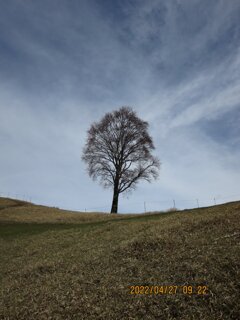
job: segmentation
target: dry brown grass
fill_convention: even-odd
[[[0,210],[3,209],[10,207],[20,206],[24,205],[28,205],[29,203],[24,201],[18,200],[7,198],[0,197]]]
[[[89,213],[72,211],[63,210],[58,208],[36,205],[27,202],[5,198],[0,198],[0,222],[8,222],[41,223],[79,223],[86,222],[107,220],[118,219],[126,216],[120,214],[116,215],[112,214],[112,215],[105,213],[93,212]]]
[[[239,275],[240,265],[239,256],[240,202],[218,206],[158,215],[148,215],[108,221],[97,221],[86,224],[34,224],[4,223],[1,229],[0,251],[1,289],[0,319],[77,319],[202,319],[206,320],[219,319],[239,319]],[[163,285],[161,284],[190,285],[208,285],[208,294],[203,296],[179,293],[175,295],[130,295],[129,286],[134,285]]]

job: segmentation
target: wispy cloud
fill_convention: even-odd
[[[140,116],[149,121],[151,133],[156,145],[156,151],[163,163],[159,182],[151,185],[143,184],[129,199],[125,198],[120,202],[125,212],[131,203],[137,203],[131,210],[141,210],[143,197],[149,201],[179,198],[211,197],[215,194],[227,195],[236,193],[239,179],[239,168],[237,164],[240,155],[239,126],[240,77],[239,73],[240,63],[239,30],[240,4],[235,1],[129,1],[91,1],[71,2],[63,0],[34,2],[12,0],[1,3],[0,18],[0,108],[2,116],[0,126],[1,157],[0,161],[1,191],[33,194],[40,202],[73,208],[105,207],[110,206],[111,192],[103,190],[88,178],[80,158],[86,135],[86,131],[92,122],[98,120],[107,112],[124,105],[132,105]]]

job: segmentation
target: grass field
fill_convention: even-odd
[[[148,215],[110,215],[98,213],[75,213],[4,198],[0,198],[0,270],[1,284],[0,319],[16,320],[39,319],[174,319],[240,319],[240,245],[240,201],[206,208]]]

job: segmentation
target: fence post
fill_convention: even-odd
[[[144,200],[144,211],[146,214],[146,202]]]
[[[174,199],[173,202],[173,207],[176,208],[175,201]]]
[[[198,208],[199,208],[199,203],[198,199],[196,199]]]

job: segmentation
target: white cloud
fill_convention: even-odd
[[[230,149],[222,142],[215,141],[202,129],[201,122],[216,119],[225,114],[239,109],[240,59],[237,31],[234,27],[238,21],[238,4],[219,2],[210,6],[197,1],[191,2],[142,2],[132,6],[132,1],[122,8],[124,19],[118,16],[117,22],[108,19],[104,10],[99,12],[99,4],[82,2],[73,8],[64,1],[60,1],[59,9],[53,18],[51,13],[55,2],[49,6],[48,2],[39,3],[35,6],[26,2],[16,9],[17,20],[13,19],[11,8],[5,4],[7,14],[2,17],[3,27],[0,31],[6,47],[2,57],[7,64],[1,65],[2,71],[0,81],[0,108],[2,116],[0,126],[1,156],[0,161],[1,191],[29,195],[43,203],[76,209],[103,207],[108,211],[113,192],[104,190],[88,177],[81,159],[81,151],[85,141],[87,130],[93,121],[97,121],[107,112],[124,105],[134,106],[139,116],[150,122],[150,132],[157,147],[155,152],[163,163],[159,181],[149,185],[144,183],[128,198],[120,199],[120,207],[124,211],[143,211],[144,200],[155,209],[158,205],[171,206],[173,200],[190,200],[190,205],[196,204],[195,197],[209,199],[218,194],[224,196],[235,194],[238,187],[239,173],[237,162],[239,151]],[[232,27],[235,36],[228,40],[220,37]],[[238,130],[230,136],[235,145],[239,144]],[[25,24],[19,25],[20,18],[25,18]],[[239,120],[234,118],[232,125],[237,126]],[[219,41],[215,49],[209,48]],[[126,35],[126,30],[130,32],[130,37]],[[195,5],[202,10],[197,12]],[[178,202],[180,207],[186,204]]]

